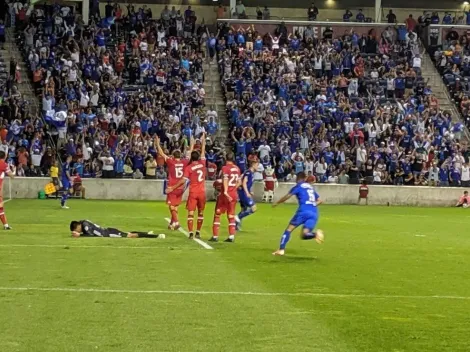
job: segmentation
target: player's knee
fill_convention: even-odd
[[[194,211],[189,211],[188,214],[188,216],[193,217],[194,215]]]

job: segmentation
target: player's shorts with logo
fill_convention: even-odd
[[[189,193],[189,195],[186,203],[186,207],[188,211],[195,211],[196,209],[203,210],[204,210],[206,202],[206,196],[205,192],[199,192],[197,193]]]
[[[232,199],[230,200],[223,194],[221,194],[218,198],[217,200],[216,209],[220,214],[222,214],[226,213],[230,215],[234,215],[235,214],[236,206],[237,202],[238,202],[236,194],[232,194],[230,195]]]
[[[291,218],[290,224],[295,226],[297,227],[303,225],[303,227],[312,230],[315,228],[318,221],[318,213],[308,212],[296,212],[292,219]]]
[[[179,206],[181,204],[183,196],[185,189],[183,188],[178,188],[180,189],[176,189],[169,193],[167,195],[166,203],[169,205],[175,206]]]
[[[244,190],[240,190],[239,192],[238,190],[238,195],[240,206],[243,208],[250,208],[254,206],[255,204],[255,202],[253,198],[247,196],[245,191]]]

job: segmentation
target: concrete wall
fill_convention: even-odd
[[[463,192],[462,188],[403,187],[386,186],[370,186],[369,204],[382,205],[437,206],[452,206]],[[86,179],[82,182],[86,188],[87,199],[120,200],[166,200],[163,191],[163,181],[139,180],[118,180]],[[356,204],[358,195],[358,185],[340,185],[318,184],[316,188],[322,199],[328,204]],[[17,178],[12,181],[12,198],[37,198],[38,192],[49,182],[49,178]],[[287,193],[293,184],[280,183],[275,198],[277,199]],[[263,191],[262,184],[256,184],[254,189],[257,200],[259,201]],[[207,199],[213,199],[212,182],[207,182]],[[5,197],[8,188],[4,186]]]
[[[416,20],[424,11],[439,11],[441,19],[446,11],[463,15],[463,7],[462,3],[440,3],[439,7],[420,8],[418,4],[412,3],[418,8],[392,8],[395,14],[398,22],[402,23],[411,13]],[[326,1],[324,7],[317,3],[319,10],[318,21],[336,20],[341,21],[346,8],[346,5],[338,1]],[[289,8],[275,7],[267,1],[266,3],[270,9],[272,19],[282,19],[307,20],[307,8],[310,4],[303,8]],[[215,6],[209,6],[190,4],[192,8],[195,12],[199,23],[204,19],[206,24],[213,24],[216,20]],[[131,4],[138,8],[145,5],[152,9],[153,17],[158,19],[165,5],[152,3],[140,3],[136,2]],[[375,7],[359,3],[359,5],[347,7],[353,12],[354,16],[359,8],[362,8],[364,13],[368,17],[375,18]],[[246,12],[248,16],[256,18],[256,7],[246,6]],[[187,5],[169,4],[169,9],[172,6],[183,11],[187,8]],[[104,8],[107,3],[103,2],[100,5],[101,13],[104,14]],[[386,15],[391,8],[383,7],[383,14]],[[126,7],[124,3],[120,3],[121,7],[127,15]],[[226,10],[226,18],[229,18],[229,8],[227,5]]]

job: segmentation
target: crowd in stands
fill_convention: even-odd
[[[297,172],[304,171],[317,182],[358,184],[362,178],[373,184],[440,185],[457,186],[470,180],[468,164],[468,150],[460,142],[463,132],[462,124],[452,122],[450,112],[441,110],[437,99],[421,75],[421,59],[416,34],[397,31],[390,26],[383,32],[361,37],[353,31],[337,37],[330,29],[325,30],[322,38],[318,39],[307,29],[302,33],[288,33],[288,27],[282,24],[272,33],[257,33],[255,28],[220,28],[218,46],[219,62],[232,130],[231,135],[240,168],[245,169],[249,160],[258,157],[261,161],[257,176],[261,177],[263,169],[273,167],[279,180],[294,180]]]
[[[19,38],[19,43],[30,72],[36,93],[39,97],[43,121],[45,121],[63,160],[67,154],[73,156],[73,170],[82,177],[133,177],[166,178],[163,160],[157,156],[154,142],[156,135],[160,138],[166,151],[185,147],[191,137],[197,138],[207,132],[209,149],[220,151],[216,135],[218,131],[217,113],[211,109],[204,109],[205,101],[203,62],[206,52],[206,41],[210,41],[211,35],[204,24],[196,26],[196,15],[189,5],[185,11],[166,8],[156,17],[146,6],[136,8],[129,4],[126,9],[108,3],[101,18],[98,8],[91,7],[89,24],[85,25],[80,15],[71,7],[64,5],[37,5],[30,15],[15,26]],[[46,149],[40,148],[38,153],[45,153]]]

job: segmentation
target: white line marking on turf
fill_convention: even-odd
[[[28,247],[51,248],[63,248],[67,247],[71,249],[76,248],[99,248],[122,249],[155,249],[182,248],[180,247],[175,247],[169,246],[171,247],[153,246],[116,246],[94,245],[73,245],[65,244],[61,245],[45,244],[0,244],[0,248],[4,247],[8,248],[9,247]]]
[[[415,235],[415,237],[426,237],[426,235]]]
[[[438,299],[461,300],[470,300],[470,296],[432,295],[425,296],[421,295],[416,296],[408,295],[382,295],[327,293],[301,292],[297,293],[283,292],[262,292],[240,291],[201,291],[179,290],[138,290],[116,289],[75,288],[57,287],[0,287],[0,291],[26,291],[49,292],[61,292],[84,293],[118,293],[141,294],[196,295],[225,295],[256,296],[282,296],[305,297],[320,297],[343,298],[387,299]]]
[[[4,203],[8,202],[12,200],[12,198],[5,200],[2,202]]]
[[[203,241],[199,239],[194,238],[195,243],[196,242],[206,249],[214,249],[210,245]],[[182,233],[188,238],[189,238],[189,233],[181,227],[180,226],[179,231]],[[165,218],[165,219],[169,224],[171,220],[169,218]]]

